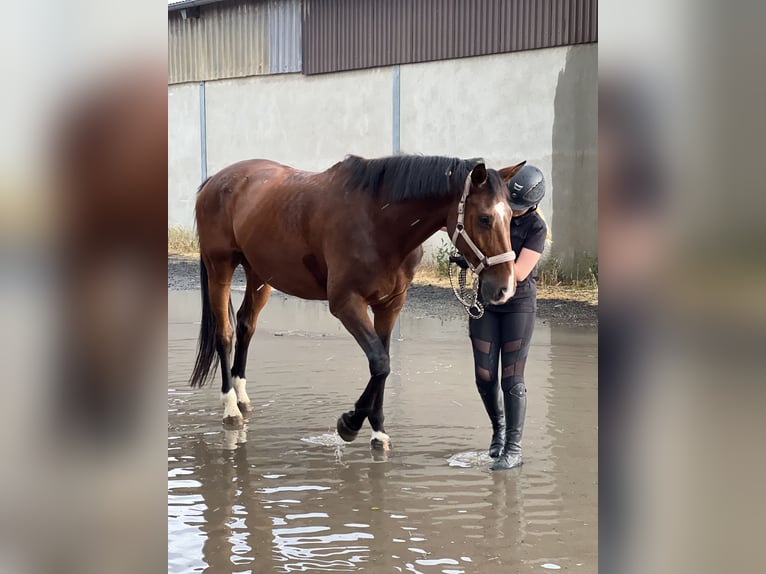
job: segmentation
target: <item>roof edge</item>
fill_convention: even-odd
[[[177,11],[183,9],[211,4],[216,3],[221,3],[227,0],[181,0],[173,3],[168,3],[168,12]]]

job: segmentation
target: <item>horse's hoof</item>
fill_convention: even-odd
[[[355,440],[357,436],[359,431],[351,428],[345,420],[346,415],[345,413],[339,417],[337,423],[337,431],[339,436],[346,442],[351,442]]]
[[[223,427],[227,430],[238,430],[244,428],[244,418],[241,416],[227,416],[223,418]]]
[[[239,409],[242,414],[247,414],[252,412],[253,410],[252,404],[249,402],[245,403],[241,402],[237,402],[237,405]]]
[[[376,451],[391,451],[391,444],[390,437],[386,433],[378,431],[374,431],[372,435],[371,440],[371,448]]]

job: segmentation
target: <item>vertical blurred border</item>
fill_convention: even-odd
[[[766,431],[763,345],[766,340],[766,297],[764,265],[765,207],[763,164],[766,88],[762,58],[766,8],[762,2],[614,1],[599,4],[599,95],[600,445],[600,569],[604,572],[733,572],[764,569],[760,547],[766,538],[762,488],[766,462]]]
[[[0,37],[2,67],[0,161],[0,366],[4,375],[0,379],[0,446],[4,469],[0,476],[0,563],[4,572],[156,572],[166,568],[166,409],[165,405],[167,172],[166,6],[154,0],[66,0],[4,3]]]

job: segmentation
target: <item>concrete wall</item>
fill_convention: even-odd
[[[400,146],[401,152],[485,158],[490,166],[498,168],[525,160],[543,169],[549,190],[541,206],[553,231],[553,253],[570,268],[584,255],[597,253],[596,162],[597,47],[593,44],[407,65],[400,68]],[[350,153],[371,157],[392,154],[394,71],[388,67],[316,76],[280,75],[208,82],[206,88],[208,174],[243,158],[264,157],[309,170],[323,170]],[[199,137],[194,141],[190,132],[199,130],[199,111],[186,90],[190,89],[198,103],[198,85],[169,86],[169,223],[192,221],[193,196],[199,181]],[[447,237],[440,231],[425,246],[432,253]]]
[[[597,60],[595,49],[570,48],[563,67],[558,73],[555,93],[552,141],[553,162],[550,180],[554,191],[554,208],[550,222],[554,231],[552,255],[558,259],[564,272],[580,278],[587,277],[589,267],[597,257],[598,247],[598,181],[597,158],[598,135]]]
[[[316,76],[303,76],[299,74],[279,75],[207,82],[207,97],[208,170],[210,175],[237,160],[259,157],[270,159],[307,170],[324,170],[351,153],[368,157],[374,157],[391,154],[392,128],[392,101],[391,68],[385,68]]]
[[[168,85],[168,225],[191,228],[193,224],[193,214],[196,191],[201,182],[202,169],[201,164],[200,110],[199,83]]]

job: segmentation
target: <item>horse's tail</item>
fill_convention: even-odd
[[[217,327],[216,322],[209,299],[208,276],[206,267],[202,259],[200,259],[200,271],[201,293],[202,313],[197,354],[193,371],[190,380],[191,387],[200,387],[204,385],[219,363],[219,359],[216,348]],[[229,320],[233,330],[235,322],[234,308],[231,299],[229,299]]]

